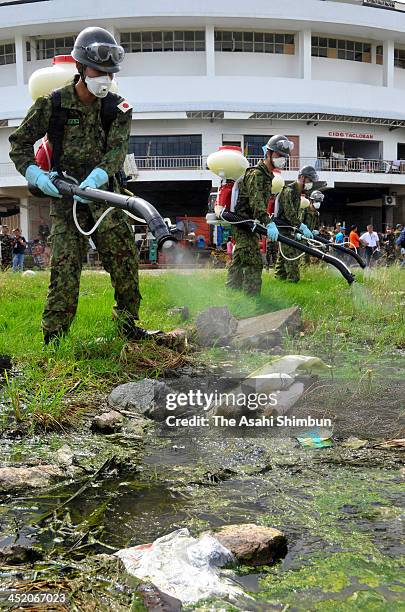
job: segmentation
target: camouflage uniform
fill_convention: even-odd
[[[283,189],[278,200],[278,217],[294,227],[299,227],[302,221],[300,217],[301,189],[297,182]],[[299,258],[292,261],[284,259],[282,252],[287,258],[294,258],[301,254],[299,250],[284,244],[281,244],[282,253],[280,251],[278,256],[275,268],[275,276],[280,279],[285,279],[296,283],[300,279],[299,262]],[[295,233],[291,230],[280,227],[280,232],[287,237],[294,238]]]
[[[65,127],[62,153],[60,163],[61,168],[81,183],[95,167],[102,168],[111,178],[121,167],[127,154],[132,112],[117,110],[117,116],[111,125],[106,142],[100,119],[101,98],[96,98],[91,105],[83,105],[75,92],[74,81],[61,89],[61,107],[69,109],[69,117]],[[51,210],[52,228],[49,240],[52,249],[51,276],[42,324],[45,336],[68,330],[76,312],[82,263],[86,259],[88,239],[78,232],[73,220],[71,198],[51,199]],[[141,297],[138,286],[138,255],[132,231],[123,211],[115,210],[103,220],[92,238],[97,247],[103,266],[110,274],[115,293],[115,303],[114,312],[130,324],[137,318]],[[32,145],[47,132],[52,109],[50,96],[38,98],[19,127],[10,137],[11,149],[10,156],[19,172],[24,175],[28,166],[35,163]],[[88,231],[105,210],[106,205],[98,203],[85,204],[77,203],[79,223]],[[119,185],[115,183],[115,191],[119,192]]]
[[[384,237],[383,246],[383,252],[381,260],[381,263],[388,265],[395,263],[397,256],[396,242],[395,238],[395,234],[393,232],[388,234]]]
[[[248,230],[234,228],[235,246],[232,261],[228,269],[227,287],[241,289],[249,295],[259,294],[261,290],[263,262],[259,246],[259,235]],[[239,187],[239,194],[234,213],[244,218],[257,220],[262,224],[267,225],[270,221],[270,217],[267,211],[268,201],[271,196],[271,187],[274,176],[267,168],[264,162],[260,161],[257,166],[247,169]]]
[[[5,270],[11,267],[12,263],[12,258],[13,244],[14,242],[12,237],[8,235],[0,235],[1,251],[1,269]]]

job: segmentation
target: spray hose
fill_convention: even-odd
[[[357,252],[357,250],[344,247],[343,245],[338,244],[329,242],[326,238],[323,237],[318,234],[315,239],[306,239],[311,246],[324,246],[328,248],[326,249],[332,248],[354,258],[360,266],[363,270],[366,266],[364,261]],[[286,227],[295,231],[299,233],[299,229],[292,226],[287,223],[284,219],[278,218],[273,218],[273,220],[279,228]]]
[[[308,246],[299,241],[290,238],[279,233],[278,240],[281,244],[285,244],[310,255],[326,262],[337,268],[349,284],[353,283],[355,278],[347,266],[340,260],[332,256],[313,247]],[[224,211],[220,214],[222,219],[232,224],[235,224],[242,228],[244,227],[263,236],[267,236],[267,231],[266,227],[256,221],[243,219],[234,213],[228,211]],[[280,221],[280,227],[283,225]]]
[[[75,206],[74,211],[75,222],[83,235],[91,235],[97,228],[106,215],[114,208],[118,208],[125,211],[127,214],[136,220],[147,224],[150,231],[158,242],[158,248],[164,248],[165,250],[173,246],[177,242],[176,238],[172,235],[160,214],[153,205],[143,199],[133,195],[125,195],[103,190],[86,187],[85,189],[80,188],[76,183],[66,179],[66,177],[55,176],[52,181],[60,194],[72,197],[76,195],[88,200],[95,202],[107,203],[112,206],[104,212],[90,232],[84,232],[78,225]]]
[[[330,243],[327,239],[317,234],[316,240],[323,244],[327,247],[332,248],[336,250],[352,257],[357,261],[361,268],[366,268],[366,264],[359,254],[358,254],[356,250],[352,249],[345,248],[345,247],[334,243]]]

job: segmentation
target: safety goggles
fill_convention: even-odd
[[[294,148],[294,144],[293,142],[288,140],[289,139],[284,139],[286,140],[281,140],[277,142],[277,146],[285,150],[285,151],[290,150],[288,151],[292,152]]]
[[[104,43],[94,43],[86,47],[82,47],[86,52],[88,59],[96,62],[100,62],[104,63],[111,59],[114,64],[117,64],[122,62],[124,58],[125,52],[122,46],[112,44]]]

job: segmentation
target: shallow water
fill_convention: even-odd
[[[333,449],[301,449],[293,439],[224,439],[211,437],[207,439],[183,437],[171,440],[151,438],[145,443],[136,470],[108,476],[96,482],[70,504],[60,517],[64,524],[47,521],[38,526],[38,517],[67,499],[81,485],[58,486],[47,492],[3,497],[0,507],[1,544],[14,542],[38,544],[51,559],[63,563],[97,552],[112,552],[107,546],[117,549],[150,541],[184,525],[194,533],[226,523],[253,522],[279,528],[287,534],[289,544],[287,557],[274,567],[257,572],[242,569],[241,582],[266,609],[313,609],[364,609],[376,599],[382,609],[399,610],[405,591],[401,562],[404,558],[403,531],[404,506],[403,485],[399,471],[400,453],[367,448],[355,451],[336,445]],[[80,549],[76,544],[81,533],[94,533],[99,542]],[[77,438],[72,445],[78,457],[85,456],[86,438]],[[14,461],[24,455],[23,449],[10,444],[9,455]],[[355,593],[361,602],[366,595],[366,603],[357,608],[353,598]],[[242,603],[240,609],[257,609]],[[45,564],[40,571],[53,572]],[[35,455],[35,445],[30,444],[30,453]],[[53,435],[52,446],[57,447],[57,438]],[[361,467],[352,466],[355,459]]]

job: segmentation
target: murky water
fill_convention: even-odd
[[[254,522],[279,528],[287,534],[289,544],[287,557],[276,566],[257,573],[242,568],[240,579],[246,590],[251,591],[262,607],[241,609],[281,609],[288,604],[290,609],[358,609],[400,610],[405,592],[401,562],[405,553],[403,538],[404,499],[399,452],[367,448],[354,451],[340,447],[314,450],[299,448],[294,439],[221,439],[212,437],[208,439],[184,437],[172,440],[151,438],[142,449],[137,468],[109,475],[97,481],[63,509],[56,522],[51,519],[38,523],[39,517],[68,499],[81,485],[76,483],[35,494],[3,497],[0,507],[1,544],[16,542],[36,544],[46,551],[47,558],[60,563],[83,559],[86,555],[148,542],[177,528],[187,526],[194,533],[226,523]],[[79,458],[86,446],[86,439],[77,438],[70,444]],[[15,453],[11,444],[10,449],[14,461],[21,456],[21,448]],[[379,601],[381,608],[367,608],[367,602]],[[45,563],[40,571],[53,571]],[[356,608],[356,598],[366,603]],[[53,436],[52,445],[57,448],[58,440]]]

